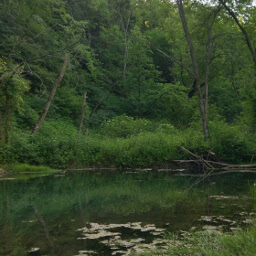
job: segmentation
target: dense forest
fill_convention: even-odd
[[[256,153],[256,140],[255,136],[256,120],[256,9],[250,1],[209,1],[125,0],[1,0],[0,8],[0,164],[19,162],[63,168],[70,166],[85,166],[99,164],[129,167],[146,167],[167,162],[172,159],[184,159],[189,157],[180,149],[181,145],[203,157],[210,156],[216,160],[234,163],[254,162]]]

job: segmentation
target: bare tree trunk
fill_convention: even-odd
[[[207,121],[208,115],[207,117],[208,111],[208,100],[209,96],[208,83],[209,74],[210,66],[210,56],[213,44],[213,42],[211,34],[211,26],[208,31],[209,43],[208,48],[206,54],[206,63],[205,80],[205,88],[204,111],[204,120],[206,120],[206,122],[204,122],[204,128],[205,134],[207,134],[208,135],[204,137],[206,138],[209,137],[208,125]]]
[[[10,110],[10,97],[8,96],[6,96],[5,114],[5,144],[8,145],[9,143],[9,126]]]
[[[219,0],[219,1],[222,5],[228,12],[231,17],[233,18],[245,37],[246,43],[251,53],[253,61],[256,67],[256,51],[253,47],[250,40],[247,32],[243,26],[241,24],[232,9],[229,8],[223,0]]]
[[[85,114],[86,106],[87,92],[84,93],[83,103],[81,117],[79,129],[79,135],[80,135],[83,125],[84,118]]]
[[[34,135],[35,134],[37,133],[45,118],[47,114],[51,104],[56,92],[58,86],[62,80],[64,76],[68,62],[69,57],[68,56],[66,53],[64,63],[60,74],[55,83],[50,94],[45,107],[40,117],[37,122],[33,131]]]
[[[128,52],[128,46],[126,41],[128,40],[125,38],[125,46],[124,61],[123,74],[122,79],[125,79],[127,71],[127,66]]]
[[[189,46],[191,59],[193,67],[194,73],[199,102],[200,111],[202,122],[205,139],[208,139],[209,135],[208,131],[207,112],[206,114],[205,104],[202,93],[200,85],[200,79],[199,72],[196,59],[195,57],[195,53],[187,24],[187,23],[184,11],[182,0],[176,0],[178,7],[181,20],[183,27],[184,32]]]
[[[129,16],[125,25],[123,19],[120,8],[119,11],[120,19],[122,27],[124,34],[124,61],[123,72],[122,79],[125,79],[127,71],[127,64],[129,49],[129,47],[128,32],[130,21],[131,15],[131,11],[129,11]]]
[[[138,96],[137,103],[138,117],[141,118],[141,77],[140,70],[139,68],[138,77],[138,82],[137,80],[138,84]]]
[[[206,140],[209,137],[208,122],[207,123],[208,117],[208,104],[209,92],[208,88],[209,88],[208,84],[210,68],[210,59],[211,53],[213,46],[213,38],[211,32],[212,28],[218,13],[221,9],[220,5],[214,13],[214,16],[212,21],[208,29],[208,37],[209,43],[206,52],[206,62],[205,81],[204,106],[204,119],[205,121],[203,125],[204,125],[204,131],[206,136],[205,137]]]
[[[2,142],[2,113],[0,109],[0,142]]]

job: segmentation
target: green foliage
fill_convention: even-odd
[[[58,171],[50,168],[51,167],[43,166],[36,166],[25,164],[10,164],[12,165],[8,165],[8,169],[13,172],[17,173],[18,172],[36,172],[38,173],[43,172],[48,172],[53,173]]]
[[[117,157],[117,164],[122,166],[135,167],[150,167],[154,165],[160,165],[167,162],[172,159],[176,159],[180,158],[178,145],[179,141],[177,137],[165,134],[159,133],[151,133],[142,133],[137,136],[133,136],[125,141],[121,148],[119,149],[121,153]]]
[[[203,133],[199,133],[193,128],[188,128],[182,131],[176,130],[172,125],[165,123],[154,125],[149,120],[137,120],[126,116],[122,116],[106,122],[104,126],[96,132],[91,130],[88,137],[78,136],[77,129],[72,124],[58,120],[49,122],[45,122],[42,128],[36,136],[19,130],[13,131],[11,138],[11,145],[7,146],[2,145],[0,148],[0,158],[3,163],[10,163],[15,162],[50,166],[54,168],[81,167],[96,165],[123,167],[150,167],[167,163],[171,160],[180,159],[189,159],[191,156],[181,150],[182,146],[198,155],[202,157],[207,157],[209,151],[215,152],[217,158],[224,162],[239,163],[255,161],[255,141],[250,140],[249,133],[247,136],[241,132],[239,126],[230,126],[223,122],[217,121],[210,123],[212,132],[210,140],[204,141]]]
[[[255,145],[253,145],[253,140],[250,139],[251,134],[241,131],[241,127],[237,126],[230,126],[223,122],[210,122],[211,136],[211,143],[212,151],[216,153],[220,157],[224,160],[231,163],[250,162],[251,157],[255,154]]]
[[[7,0],[0,3],[0,32],[1,36],[0,49],[0,109],[4,122],[6,106],[9,99],[10,109],[10,127],[13,131],[11,141],[12,145],[5,147],[1,145],[0,156],[2,162],[16,161],[64,167],[71,165],[111,164],[145,166],[163,162],[169,159],[188,157],[179,148],[183,146],[203,156],[207,150],[213,150],[223,161],[234,162],[248,162],[255,154],[255,140],[247,139],[254,136],[256,124],[255,68],[243,37],[236,36],[240,31],[224,9],[217,13],[211,31],[214,42],[210,57],[211,61],[209,79],[209,98],[208,117],[211,122],[209,126],[211,138],[206,143],[201,133],[201,124],[198,100],[194,86],[194,78],[191,74],[191,60],[176,4],[168,1],[148,1],[132,0],[118,1],[96,0],[66,2],[62,0],[55,1],[25,0],[15,1]],[[209,30],[216,5],[209,6],[202,2],[183,2],[194,46],[203,90],[204,91],[205,54],[209,41]],[[31,137],[30,133],[43,109],[53,85],[59,74],[65,52],[70,56],[69,64],[39,135]],[[255,11],[249,10],[245,3],[239,3],[235,8],[238,15],[244,16],[243,23],[252,42],[254,42]],[[87,91],[87,106],[84,124],[90,119],[90,132],[95,130],[89,138],[77,138],[77,128],[80,122],[83,95]],[[97,109],[89,119],[93,109]]]
[[[175,127],[169,123],[165,121],[160,122],[152,121],[145,119],[135,118],[124,115],[120,116],[118,116],[112,119],[103,122],[99,131],[101,133],[105,135],[105,136],[116,137],[128,137],[133,135],[137,135],[141,133],[150,132],[164,133],[166,134],[173,135],[176,131]]]
[[[155,129],[153,122],[150,121],[145,119],[135,119],[131,117],[125,115],[121,115],[123,116],[118,116],[110,120],[103,122],[101,130],[102,134],[113,137],[125,137],[133,135],[137,135],[138,133],[150,131],[154,131]]]
[[[12,161],[13,159],[9,156],[7,155],[9,155],[8,152],[9,154],[8,148],[7,146],[1,143],[0,144],[0,162],[1,164],[5,164]]]
[[[164,118],[179,128],[183,128],[189,126],[192,120],[192,117],[198,104],[195,98],[189,99],[187,93],[188,95],[188,89],[180,83],[174,84],[169,84],[158,84],[158,86],[152,88],[152,94],[149,95],[149,98],[152,103],[148,106],[147,115],[152,118],[152,117],[156,117],[160,119],[160,120]]]
[[[230,123],[234,121],[240,114],[242,110],[241,103],[241,99],[236,88],[232,88],[232,82],[220,76],[219,78],[214,81],[214,86],[210,86],[210,93],[211,97],[210,100],[212,104],[215,104],[220,115],[226,119],[228,123]]]
[[[232,255],[247,256],[254,256],[256,252],[255,246],[256,232],[256,228],[254,227],[249,229],[250,230],[237,232],[235,235],[225,234],[220,234],[217,232],[212,232],[210,233],[206,231],[202,232],[196,232],[186,235],[183,241],[177,245],[173,239],[174,238],[170,238],[170,244],[167,250],[161,250],[161,249],[142,254],[144,255],[173,256],[179,255],[180,256],[192,255],[209,256],[227,256]],[[141,253],[136,255],[142,255]]]

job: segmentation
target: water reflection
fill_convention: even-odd
[[[90,173],[76,172],[60,176],[42,177],[26,180],[4,180],[0,182],[0,255],[27,255],[27,252],[39,248],[42,255],[59,255],[63,256],[94,253],[98,255],[116,255],[129,252],[139,245],[148,246],[164,245],[161,236],[164,231],[176,232],[193,228],[206,229],[215,229],[221,231],[235,230],[236,226],[249,224],[252,213],[253,202],[251,197],[250,184],[254,183],[256,176],[252,174],[230,174],[211,177],[191,189],[187,190],[198,178],[192,177],[183,177],[161,172],[125,173],[111,172],[99,173]]]

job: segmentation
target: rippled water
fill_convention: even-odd
[[[132,252],[141,250],[141,247],[148,248],[156,246],[165,246],[163,237],[166,232],[174,232],[178,234],[191,229],[202,229],[223,231],[234,231],[238,227],[250,224],[253,214],[253,201],[251,189],[256,179],[256,174],[232,173],[210,177],[188,190],[191,185],[197,181],[199,177],[184,177],[165,172],[142,172],[130,173],[108,172],[77,172],[23,180],[16,179],[0,181],[0,255],[27,255],[27,251],[36,250],[30,254],[35,255],[39,249],[41,255],[58,255],[62,256],[77,255],[128,255]]]

